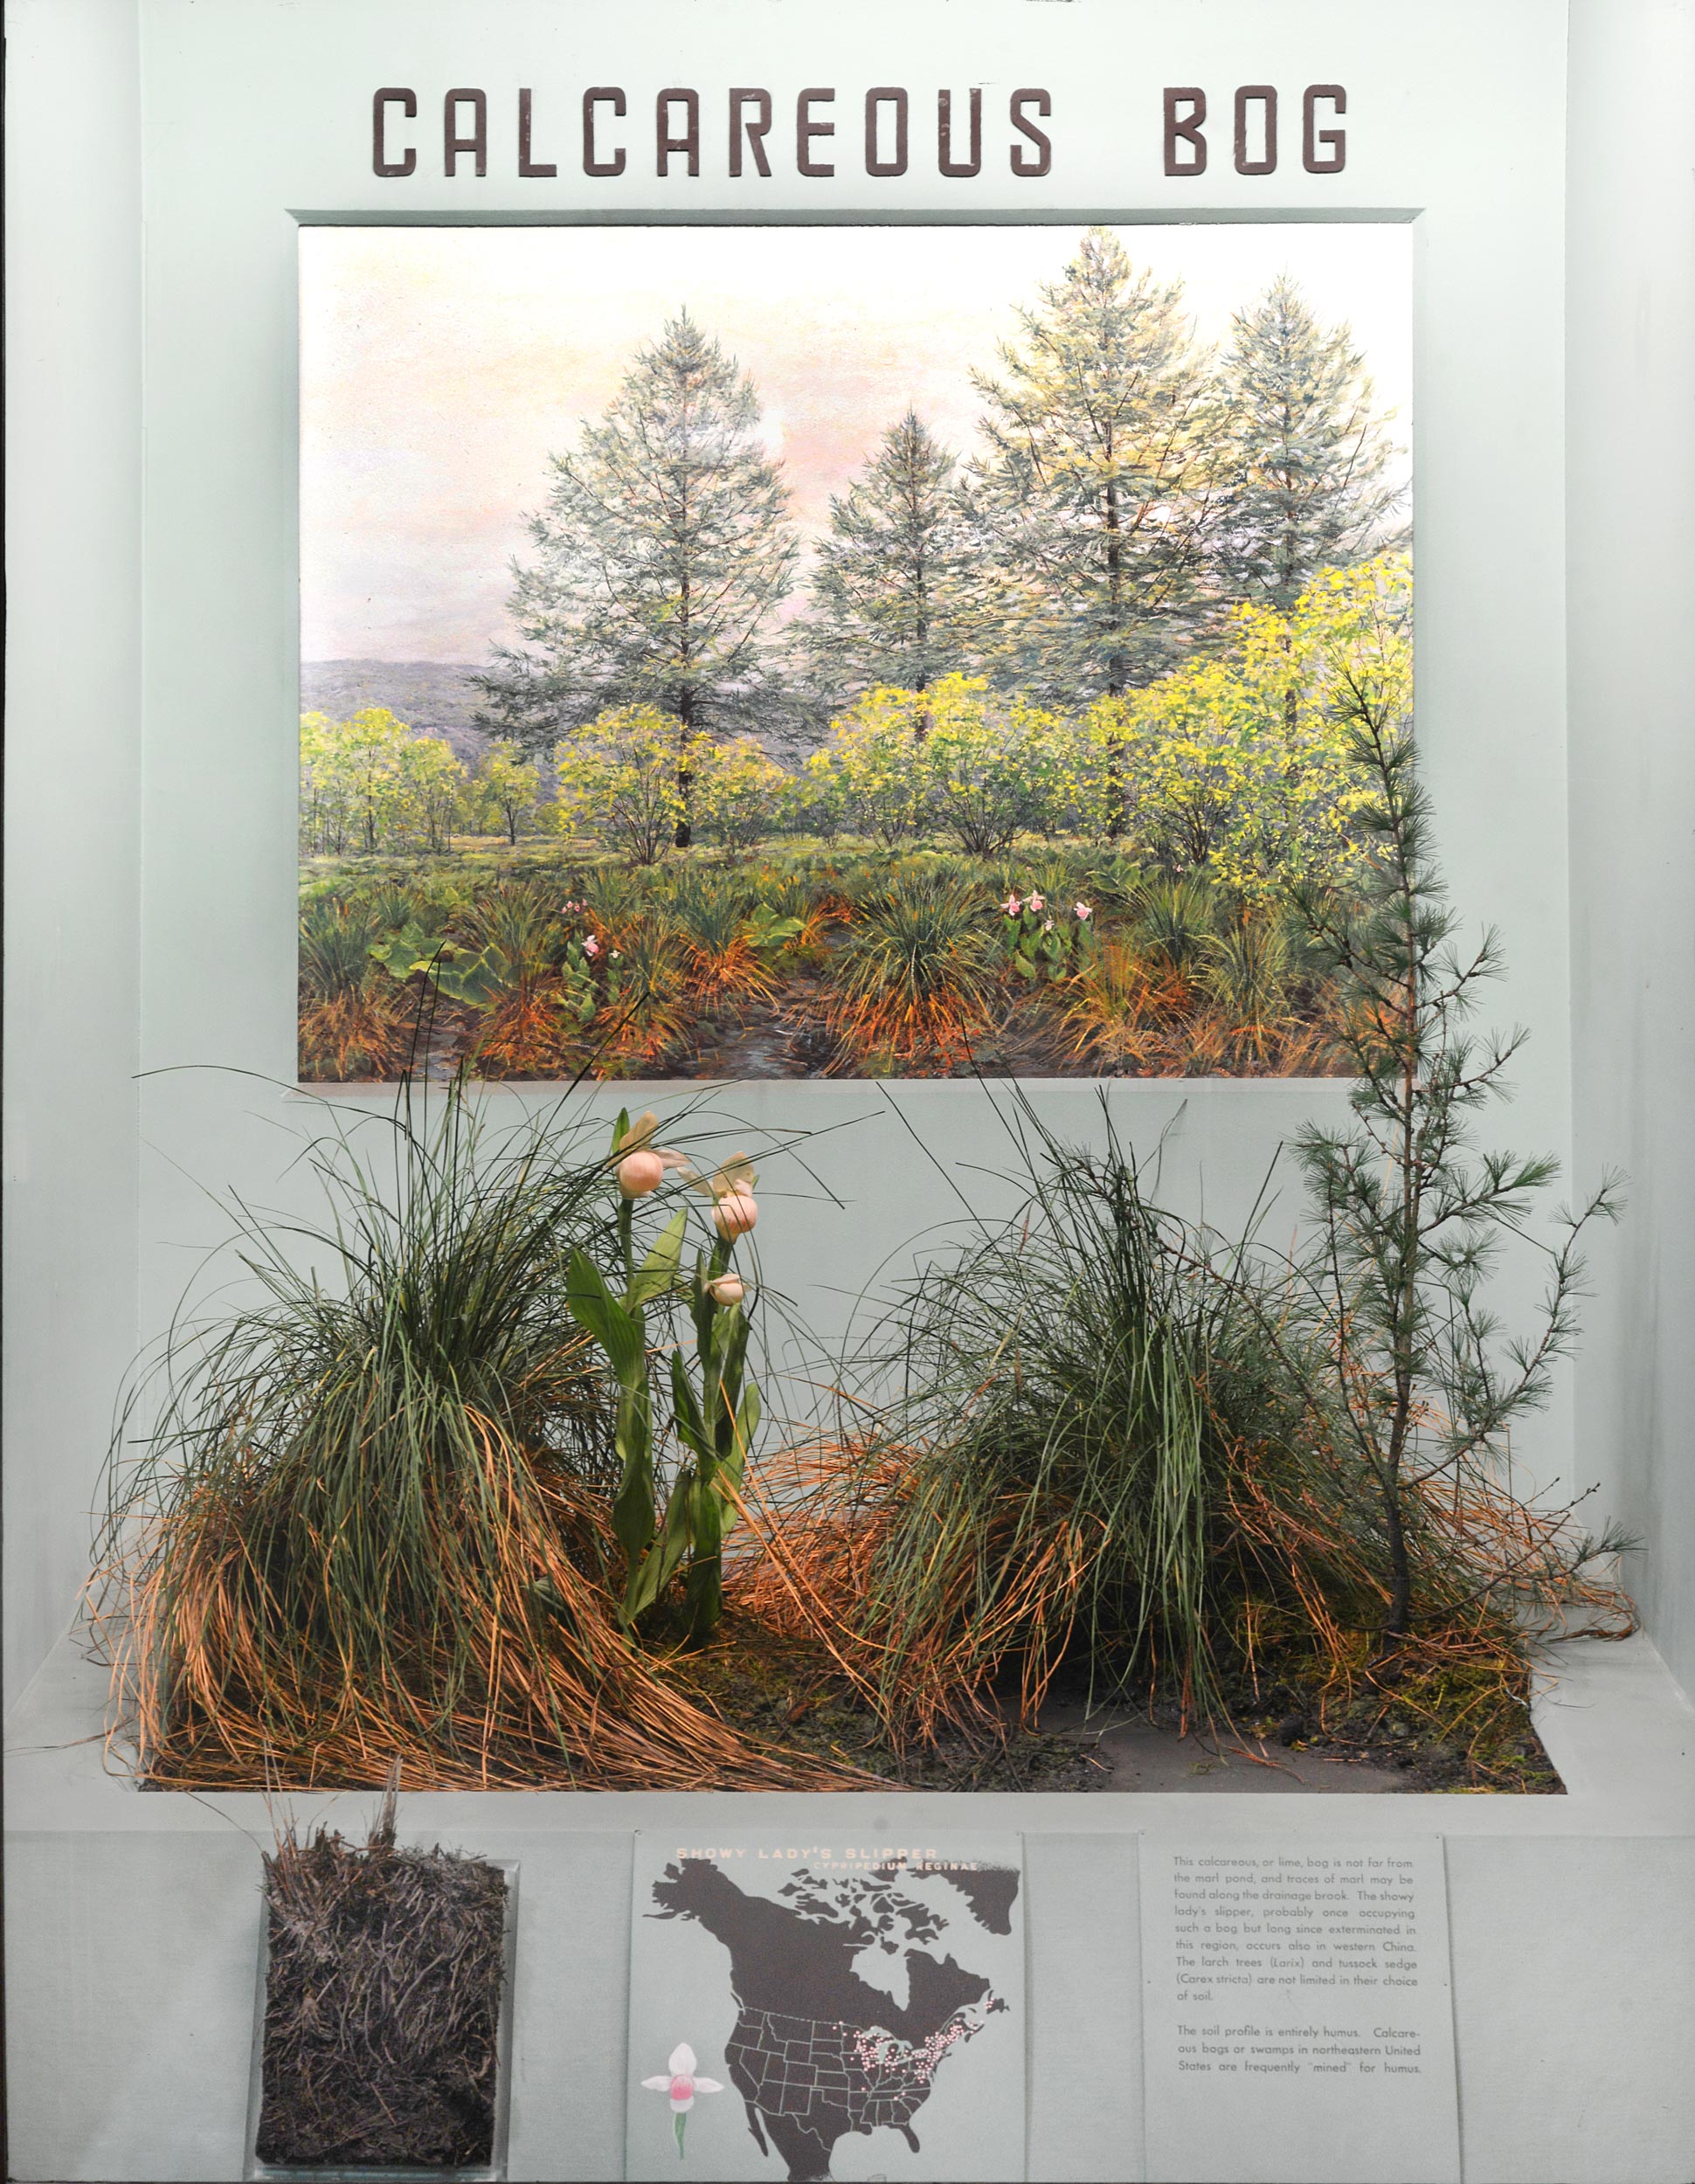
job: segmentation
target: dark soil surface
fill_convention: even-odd
[[[305,1847],[287,1839],[266,1861],[268,1950],[261,2112],[256,2149],[260,2162],[279,2167],[453,2168],[487,2166],[493,2158],[499,2015],[504,1970],[506,1880],[500,1870],[453,1853],[398,1849],[381,1828],[363,1850],[322,1831]]]
[[[1109,1775],[1100,1787],[1109,1791],[1342,1794],[1563,1794],[1564,1787],[1527,1717],[1511,1745],[1481,1758],[1393,1704],[1375,1700],[1332,1712],[1326,1724],[1315,1704],[1287,1688],[1281,1695],[1281,1711],[1252,1704],[1237,1707],[1233,1725],[1183,1724],[1174,1708],[1110,1705],[1091,1711],[1082,1696],[1055,1697],[1043,1711],[1042,1727],[1089,1750]]]
[[[1174,1704],[1090,1700],[1084,1682],[1076,1676],[1056,1683],[1034,1732],[1017,1729],[1010,1699],[1006,1740],[946,1735],[931,1746],[897,1753],[826,1655],[739,1624],[730,1614],[713,1647],[674,1662],[679,1682],[750,1737],[844,1761],[903,1787],[945,1791],[1219,1792],[1260,1794],[1563,1794],[1563,1786],[1529,1721],[1484,1754],[1436,1732],[1424,1717],[1381,1692],[1324,1709],[1297,1676],[1262,1679],[1258,1690],[1228,1693],[1234,1721],[1208,1726],[1184,1721]]]

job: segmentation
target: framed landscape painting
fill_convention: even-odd
[[[1361,854],[1349,723],[1360,697],[1401,715],[1410,702],[1410,230],[1402,224],[1162,226],[306,227],[301,234],[301,610],[300,1073],[314,1082],[451,1075],[527,1079],[992,1075],[1325,1075],[1333,1066],[1333,995],[1306,942],[1311,902],[1346,896]]]

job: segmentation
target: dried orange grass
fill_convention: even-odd
[[[689,993],[703,1002],[768,999],[777,991],[778,977],[744,932],[720,947],[695,939],[685,929],[682,935],[686,967],[684,975]]]
[[[406,1060],[412,1035],[412,1025],[390,999],[366,989],[301,1004],[297,1036],[301,1076],[309,1081],[349,1082],[363,1078],[384,1080],[398,1074]]]
[[[977,1565],[949,1569],[922,1625],[903,1624],[878,1614],[876,1570],[881,1552],[914,1499],[915,1450],[847,1444],[799,1453],[781,1500],[751,1488],[740,1508],[761,1552],[737,1565],[728,1579],[737,1608],[774,1631],[821,1644],[900,1752],[931,1744],[946,1731],[992,1742],[1032,1728],[1075,1635],[1087,1563],[1108,1544],[1061,1508],[1033,1531],[1022,1497],[1009,1492],[989,1519],[984,1562],[1000,1567],[1020,1547],[1014,1574],[985,1619]],[[1311,1479],[1291,1499],[1269,1475],[1264,1450],[1239,1449],[1224,1499],[1228,1556],[1241,1565],[1231,1598],[1220,1601],[1252,1676],[1270,1652],[1308,1651],[1319,1667],[1318,1716],[1330,1728],[1365,1694],[1423,1717],[1442,1738],[1481,1747],[1526,1715],[1532,1668],[1514,1601],[1599,1616],[1594,1635],[1622,1638],[1636,1628],[1633,1603],[1609,1587],[1574,1578],[1562,1547],[1568,1512],[1535,1509],[1498,1482],[1418,1489],[1415,1524],[1427,1529],[1453,1579],[1436,1616],[1404,1636],[1387,1660],[1373,1638],[1389,1594],[1368,1551],[1338,1527],[1335,1501]],[[1017,1674],[1016,1715],[995,1685],[1008,1669]],[[1280,1598],[1265,1589],[1274,1572]]]
[[[923,1061],[946,1067],[965,1066],[971,1061],[973,1041],[988,1021],[985,1010],[946,992],[909,998],[896,995],[829,996],[824,1012],[826,1028],[844,1047],[843,1058],[830,1068],[829,1075],[855,1070],[867,1057],[886,1054],[909,1063]]]
[[[529,1075],[558,1072],[567,1066],[566,1032],[561,1001],[556,990],[526,980],[489,1011],[475,1039],[473,1053],[477,1071],[484,1075]]]
[[[1622,1639],[1636,1628],[1634,1604],[1621,1592],[1574,1574],[1569,1550],[1570,1510],[1528,1504],[1499,1479],[1426,1480],[1408,1486],[1406,1515],[1412,1540],[1424,1542],[1424,1612],[1387,1655],[1373,1634],[1388,1610],[1390,1593],[1373,1556],[1338,1528],[1333,1496],[1315,1476],[1292,1497],[1270,1471],[1264,1451],[1243,1448],[1231,1468],[1224,1503],[1236,1557],[1256,1565],[1239,1593],[1235,1634],[1251,1675],[1269,1653],[1296,1642],[1308,1649],[1318,1673],[1318,1712],[1321,1726],[1332,1731],[1363,1697],[1419,1717],[1448,1742],[1465,1742],[1472,1757],[1526,1713],[1532,1674],[1532,1647],[1537,1622],[1581,1609],[1590,1617],[1590,1635]],[[1270,1575],[1276,1593],[1254,1580]]]
[[[1338,1043],[1333,1025],[1290,1014],[1270,1021],[1235,1022],[1225,1013],[1202,1003],[1193,980],[1138,952],[1117,935],[1103,935],[1097,962],[1069,981],[1073,996],[1066,1012],[1073,1055],[1125,1075],[1169,1076],[1222,1074],[1259,1076],[1326,1075],[1339,1072]]]
[[[1086,1565],[1105,1543],[1101,1532],[1058,1506],[1032,1536],[1027,1496],[1010,1490],[991,1511],[985,1531],[985,1561],[1011,1573],[986,1613],[976,1565],[961,1561],[947,1568],[931,1614],[916,1626],[885,1608],[879,1601],[876,1570],[883,1546],[903,1521],[915,1489],[915,1451],[884,1446],[873,1454],[851,1444],[812,1451],[796,1460],[798,1495],[779,1503],[753,1489],[743,1511],[763,1555],[734,1572],[730,1584],[737,1607],[774,1630],[820,1642],[876,1716],[896,1751],[929,1744],[947,1730],[979,1740],[1005,1740],[1013,1724],[993,1689],[1002,1665],[1014,1661],[1019,1676],[1018,1724],[1031,1729],[1073,1637]]]
[[[478,1429],[488,1492],[497,1504],[497,1565],[460,1572],[466,1591],[453,1620],[474,1633],[470,1661],[453,1664],[430,1630],[398,1630],[378,1671],[357,1675],[320,1632],[260,1628],[275,1600],[254,1560],[252,1521],[257,1467],[216,1495],[188,1493],[128,1537],[93,1586],[91,1620],[114,1667],[107,1751],[159,1786],[225,1789],[380,1785],[398,1760],[412,1788],[818,1789],[867,1787],[863,1774],[749,1740],[666,1684],[661,1664],[633,1649],[615,1625],[607,1593],[586,1572],[607,1548],[601,1504],[563,1469],[543,1476],[483,1420]],[[452,1529],[449,1513],[430,1512],[438,1533]],[[444,1564],[454,1560],[452,1539],[441,1540]]]

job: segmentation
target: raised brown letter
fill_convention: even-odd
[[[1275,87],[1266,85],[1253,85],[1238,88],[1235,100],[1235,165],[1237,172],[1245,176],[1264,175],[1275,171],[1277,162],[1277,94]],[[1264,114],[1264,156],[1259,160],[1248,159],[1248,107],[1252,101],[1262,104]]]
[[[699,176],[699,97],[693,89],[674,88],[660,92],[656,102],[656,172],[661,177],[668,174],[669,156],[680,152],[687,154],[688,176]],[[669,135],[668,106],[678,100],[683,102],[687,119],[686,131],[680,138]]]
[[[534,163],[531,157],[532,143],[532,93],[529,88],[521,88],[519,93],[518,144],[519,148],[518,173],[522,178],[554,178],[557,173],[557,163]]]
[[[626,151],[621,148],[615,149],[610,161],[599,161],[596,149],[594,106],[600,102],[610,102],[616,118],[623,118],[626,110],[625,94],[620,87],[594,86],[585,91],[582,102],[583,128],[583,165],[585,174],[597,176],[618,176],[626,169]]]
[[[880,86],[867,91],[865,104],[865,158],[868,175],[883,178],[905,173],[908,164],[908,94],[903,87]],[[893,158],[885,162],[878,158],[878,107],[883,104],[893,104],[895,119],[895,141]]]
[[[743,142],[744,128],[759,176],[769,178],[771,171],[764,142],[772,123],[772,105],[770,92],[757,88],[732,88],[730,92],[730,141],[729,175],[738,179],[743,174]],[[759,119],[744,122],[743,117],[744,105],[753,103]]]
[[[834,122],[817,123],[811,119],[811,106],[814,100],[834,101],[834,88],[809,88],[799,94],[797,104],[797,166],[800,175],[810,177],[830,177],[835,173],[834,165],[812,162],[810,149],[811,140],[815,137],[834,136]]]
[[[450,178],[455,176],[457,157],[467,151],[474,154],[476,176],[484,176],[487,172],[487,98],[482,89],[450,89],[444,100],[444,172]],[[468,138],[458,136],[455,113],[456,104],[467,101],[472,105],[474,119],[474,134]]]
[[[969,93],[969,126],[970,156],[967,162],[957,162],[952,159],[951,92],[944,89],[938,92],[938,164],[941,176],[952,178],[974,176],[981,170],[981,89],[974,86]]]
[[[1346,93],[1341,85],[1327,84],[1309,86],[1304,97],[1303,159],[1306,170],[1316,174],[1341,173],[1346,164],[1346,132],[1338,129],[1317,131],[1316,105],[1321,99],[1332,102],[1338,118],[1346,114]],[[1318,146],[1324,145],[1332,156],[1326,159],[1318,157]]]
[[[1166,87],[1164,93],[1165,133],[1164,141],[1164,171],[1169,176],[1191,176],[1203,174],[1207,170],[1208,150],[1200,128],[1207,119],[1207,103],[1204,91],[1198,87]],[[1181,163],[1177,154],[1180,140],[1191,147],[1192,159]],[[1180,118],[1179,103],[1187,106],[1188,113]]]
[[[1050,95],[1045,89],[1020,89],[1012,94],[1009,113],[1013,126],[1038,148],[1034,160],[1028,157],[1022,144],[1012,146],[1010,162],[1013,174],[1021,177],[1034,177],[1047,175],[1052,168],[1052,146],[1049,137],[1026,118],[1024,108],[1033,105],[1036,113],[1045,119],[1050,117],[1052,109]]]
[[[384,137],[384,107],[390,104],[399,104],[406,119],[417,118],[417,100],[412,89],[398,87],[378,88],[374,96],[372,112],[373,150],[373,173],[381,177],[394,177],[410,175],[416,169],[417,156],[415,149],[408,149],[400,161],[392,162],[387,158]]]

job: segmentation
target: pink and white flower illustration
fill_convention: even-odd
[[[1092,907],[1085,902],[1079,900],[1074,904],[1074,913],[1078,921],[1086,923],[1092,916]]]
[[[1046,908],[1046,898],[1039,893],[1033,892],[1028,898],[1028,907],[1033,913],[1040,914]]]
[[[1011,892],[1001,907],[1008,917],[1017,917],[1020,914],[1022,907],[1021,901],[1018,895]]]
[[[585,954],[592,957],[600,952],[600,943],[593,935],[590,934],[584,941],[583,945]]]
[[[697,2073],[695,2052],[687,2042],[681,2043],[671,2052],[666,2074],[646,2077],[640,2082],[645,2089],[668,2093],[673,2112],[680,2160],[684,2156],[684,2135],[687,2114],[692,2109],[696,2095],[716,2093],[724,2090],[720,2082]]]

